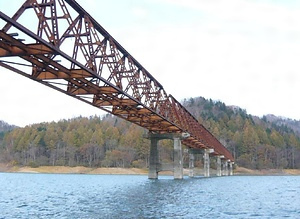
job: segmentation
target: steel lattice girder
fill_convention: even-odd
[[[0,32],[0,58],[6,58],[0,61],[0,65],[39,82],[108,112],[145,128],[154,133],[179,133],[186,132],[191,135],[182,142],[190,148],[213,148],[216,155],[224,155],[226,159],[234,160],[231,153],[172,96],[167,94],[162,85],[113,38],[110,34],[73,0],[27,0],[11,19],[0,11],[0,18],[7,23]],[[29,10],[34,24],[29,27],[22,23],[22,15]],[[25,42],[16,38],[16,34],[9,34],[11,29],[26,37]],[[21,67],[15,64],[14,57],[19,57],[23,59]],[[24,70],[24,65],[29,66],[27,71]]]

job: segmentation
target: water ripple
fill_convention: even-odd
[[[159,180],[148,180],[146,176],[69,175],[49,174],[26,174],[0,173],[0,219],[5,218],[223,218],[281,218],[285,217],[296,218],[300,215],[299,209],[300,203],[299,199],[300,191],[299,183],[300,177],[294,176],[242,176],[205,178],[201,177],[193,179],[175,180],[170,177],[163,177]]]

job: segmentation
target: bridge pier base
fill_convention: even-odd
[[[183,179],[183,160],[182,149],[181,140],[188,137],[190,135],[186,133],[178,134],[174,134],[170,133],[166,134],[160,134],[148,133],[149,134],[145,137],[149,139],[150,139],[151,143],[150,147],[149,168],[148,178],[151,179],[158,179],[158,172],[162,171],[162,167],[159,162],[159,158],[158,145],[159,140],[166,139],[172,139],[174,143],[174,155],[173,166],[172,170],[174,175],[174,179]]]
[[[223,168],[222,175],[224,176],[228,176],[228,161],[227,160],[223,162]]]
[[[204,177],[209,177],[210,175],[210,159],[209,154],[214,152],[214,150],[212,149],[204,149],[204,156],[203,154],[204,162]]]
[[[233,166],[234,162],[229,162],[229,175],[232,176],[233,174]]]
[[[194,160],[195,158],[193,153],[191,153],[190,149],[189,151],[189,177],[194,177]]]
[[[218,176],[222,176],[222,162],[221,158],[225,157],[223,156],[219,156],[221,155],[217,156],[217,171],[216,175]]]
[[[149,163],[149,167],[148,178],[151,179],[158,179],[159,166],[159,162],[158,157],[159,156],[158,151],[158,141],[160,141],[156,138],[151,138],[150,152]]]
[[[173,175],[174,173],[174,179],[183,179],[183,163],[182,148],[181,141],[179,137],[174,137],[173,142],[174,140],[174,162],[173,160],[174,166],[174,170]]]

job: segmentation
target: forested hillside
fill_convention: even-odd
[[[285,121],[281,118],[274,117],[272,121],[270,120],[270,116],[265,116],[261,119],[255,116],[250,115],[240,108],[235,106],[227,106],[223,103],[218,101],[207,100],[201,97],[183,100],[183,105],[209,130],[232,152],[238,165],[255,169],[268,168],[300,168],[300,136],[295,122],[290,122],[294,120]]]
[[[142,137],[146,130],[111,115],[107,115],[101,118],[96,116],[88,118],[82,117],[56,122],[36,124],[20,128],[11,127],[0,134],[0,162],[23,165],[37,166],[42,165],[62,165],[73,166],[82,165],[92,167],[135,167],[144,168],[148,166],[149,147],[150,141]],[[295,120],[292,126],[282,121],[279,124],[277,119],[271,121],[269,116],[265,116],[261,119],[247,114],[245,110],[235,107],[230,107],[221,102],[209,100],[199,97],[183,100],[183,105],[232,152],[238,165],[254,169],[269,168],[300,168],[300,137]],[[160,142],[160,158],[163,163],[172,161],[172,142],[165,140]]]
[[[0,162],[10,163],[14,165],[27,165],[31,166],[48,165],[60,165],[75,166],[82,165],[92,167],[133,167],[144,168],[148,166],[149,148],[150,140],[143,138],[144,129],[116,117],[108,115],[102,118],[96,116],[88,118],[80,117],[68,120],[63,120],[58,122],[44,123],[31,125],[24,128],[17,128],[12,131],[8,132],[3,136],[0,151]],[[167,141],[161,141],[160,151],[161,159],[165,162],[170,162],[172,159],[172,142]]]
[[[15,164],[35,166],[42,165],[62,165],[75,166],[80,165],[91,166],[102,166],[111,167],[109,166],[124,167],[134,166],[141,167],[146,166],[148,154],[148,143],[146,139],[142,138],[143,129],[115,117],[108,115],[103,118],[97,117],[84,118],[82,117],[56,122],[36,124],[22,128],[18,128],[6,134],[3,139],[1,154],[1,162],[11,162]]]
[[[296,132],[296,133],[300,133],[300,121],[294,120],[287,118],[279,117],[270,114],[263,116],[263,118],[264,120],[274,124],[278,126],[286,126],[290,128]]]
[[[1,120],[0,121],[0,145],[1,147],[3,136],[4,138],[5,133],[7,133],[7,132],[12,130],[17,127],[13,125],[10,125],[7,123]]]
[[[15,128],[17,127],[13,125],[9,125],[9,124],[5,122],[0,120],[0,133],[3,133],[11,130]]]

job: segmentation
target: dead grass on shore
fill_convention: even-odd
[[[234,174],[237,175],[300,175],[300,169],[265,169],[257,170],[249,169],[242,167],[237,167],[236,169],[235,167]]]
[[[126,175],[148,175],[148,169],[130,168],[90,168],[82,166],[73,167],[61,166],[42,166],[34,168],[26,166],[22,167],[18,166],[11,166],[6,164],[0,163],[0,172],[28,173],[50,173],[73,174],[103,174],[107,175],[111,174]],[[234,171],[234,175],[300,175],[300,169],[271,169],[255,170],[249,169],[242,167],[236,167]],[[161,175],[172,175],[173,173],[169,171],[164,171],[159,173]],[[196,173],[198,171],[198,175],[203,175],[202,170],[195,169]],[[184,171],[184,175],[188,175],[188,171],[186,168]],[[214,174],[214,170],[211,170],[212,174]]]
[[[119,174],[134,175],[138,175],[147,174],[147,170],[135,168],[90,168],[82,166],[71,167],[63,166],[41,166],[34,168],[26,166],[22,167],[14,166],[8,166],[4,164],[0,164],[0,172],[8,172],[29,173],[51,173],[72,174]]]

